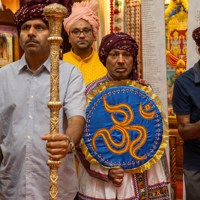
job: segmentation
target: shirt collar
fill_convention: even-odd
[[[110,75],[108,72],[105,77],[107,79],[105,80],[109,82],[110,81],[114,81],[114,80]]]
[[[108,72],[105,77],[107,81],[114,81],[114,80],[110,75]],[[134,80],[132,78],[128,78],[131,80]],[[138,80],[136,80],[134,79],[136,81]]]
[[[19,72],[25,70],[23,69],[27,69],[26,65],[27,67],[27,63],[25,59],[25,54],[23,54],[23,55],[19,61],[19,67],[18,68]]]
[[[20,62],[18,70],[19,70],[19,73],[25,71],[23,70],[27,70],[31,71],[29,68],[25,58],[25,54],[24,53],[20,60],[19,62]],[[46,69],[50,74],[50,55],[48,58],[38,70],[36,70],[36,72],[40,72],[43,71],[42,68],[46,68]]]
[[[87,57],[83,59],[72,51],[72,48],[71,51],[70,51],[73,57],[79,61],[85,61],[86,62],[91,59],[91,58],[94,54],[94,50],[92,50],[92,53]]]
[[[195,83],[200,83],[200,60],[195,64],[193,69],[194,69]]]

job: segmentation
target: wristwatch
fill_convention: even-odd
[[[75,151],[75,145],[73,141],[72,141],[68,135],[67,134],[67,138],[69,150],[68,153],[71,153]]]

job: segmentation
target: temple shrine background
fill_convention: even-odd
[[[182,146],[183,142],[177,133],[176,120],[171,104],[174,80],[182,73],[186,70],[187,58],[188,15],[188,0],[170,0],[163,2],[163,5],[165,9],[165,30],[166,50],[165,48],[166,56],[167,89],[168,109],[168,114],[171,132],[170,133],[170,152],[172,180],[172,185],[174,189],[174,199],[180,199],[183,197],[177,197],[177,181],[182,181]],[[141,0],[98,0],[100,5],[98,14],[101,19],[102,17],[99,34],[99,38],[96,45],[97,49],[101,39],[104,35],[110,32],[115,32],[124,31],[131,35],[138,43],[142,50],[141,35]],[[20,6],[24,5],[25,0],[0,0],[0,45],[2,45],[5,37],[7,41],[7,46],[0,49],[4,49],[5,52],[0,57],[0,67],[2,67],[10,62],[17,60],[23,53],[18,44],[18,35],[14,24],[13,15]],[[67,34],[63,31],[63,52],[69,51],[70,47]],[[140,63],[139,61],[140,69],[140,76],[143,76],[142,62],[141,59],[142,56],[140,51]],[[75,0],[74,2],[80,1],[82,0]],[[103,17],[107,16],[108,13],[110,17]]]

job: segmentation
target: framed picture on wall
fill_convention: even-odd
[[[13,56],[14,40],[13,38],[16,33],[15,28],[11,26],[4,25],[0,25],[0,67],[5,66],[5,65],[10,63],[13,62],[14,54]]]
[[[25,4],[25,0],[14,0],[16,1],[10,0],[0,0],[0,67],[4,66],[9,63],[19,59],[22,56],[23,52],[19,45],[19,40],[18,33],[16,27],[14,23],[14,14],[19,8]]]
[[[10,33],[1,33],[0,31],[0,67],[1,67],[12,62],[13,60],[13,35]]]

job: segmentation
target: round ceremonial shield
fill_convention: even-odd
[[[82,150],[87,160],[91,163],[99,163],[105,167],[110,168],[119,166],[126,170],[130,170],[134,172],[142,172],[148,169],[161,158],[167,145],[168,139],[168,132],[167,119],[163,113],[161,103],[159,99],[152,91],[149,87],[141,85],[134,81],[127,80],[127,81],[108,82],[97,87],[87,96],[88,102],[86,112],[86,125],[83,138]]]

